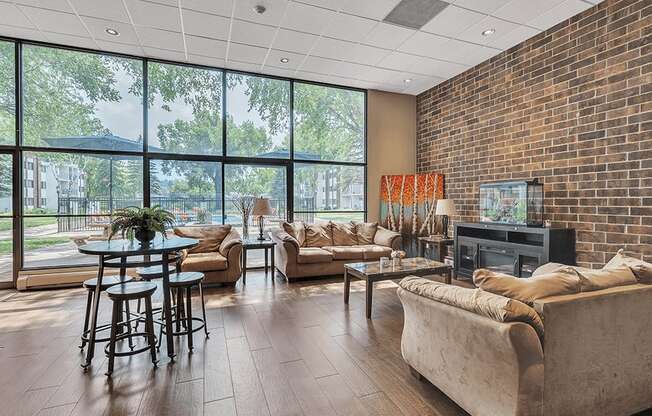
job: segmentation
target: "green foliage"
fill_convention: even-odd
[[[133,238],[134,232],[138,229],[142,229],[154,231],[160,233],[166,239],[165,227],[171,227],[175,224],[175,219],[174,215],[158,206],[154,206],[150,208],[128,207],[124,209],[117,210],[111,223],[111,228],[109,240],[117,233],[121,232],[122,237]]]

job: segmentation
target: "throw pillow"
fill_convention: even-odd
[[[479,269],[474,272],[473,279],[475,285],[485,291],[504,296],[509,298],[518,300],[530,306],[532,306],[536,300],[550,296],[572,294],[580,292],[580,280],[576,271],[569,267],[558,270],[554,272],[529,278],[520,278],[484,269]]]
[[[365,245],[370,244],[374,244],[374,238],[377,230],[378,224],[377,222],[369,223],[352,221],[352,224],[355,225],[356,229],[358,244],[362,244]]]
[[[619,249],[617,253],[602,269],[612,269],[622,265],[624,265],[630,268],[640,283],[652,283],[652,264],[636,258],[628,256],[625,254],[623,249]]]
[[[617,286],[636,284],[637,280],[631,269],[625,265],[621,265],[616,267],[608,269],[595,270],[586,268],[574,268],[579,275],[581,290],[583,292],[599,290]]]
[[[196,246],[188,250],[188,253],[198,253],[217,252],[222,241],[231,231],[231,225],[226,224],[224,225],[190,226],[178,227],[174,228],[174,232],[177,236],[196,239],[199,240],[199,244]]]
[[[305,242],[303,246],[308,247],[318,247],[331,246],[333,245],[332,232],[332,228],[330,223],[323,223],[319,224],[305,224]]]
[[[356,233],[356,226],[351,223],[346,223],[332,222],[333,245],[338,246],[350,246],[358,244],[358,237]]]
[[[292,223],[287,222],[283,222],[282,225],[283,230],[291,236],[295,238],[299,244],[299,246],[303,246],[305,241],[306,236],[305,229],[305,224],[301,221],[296,221]]]

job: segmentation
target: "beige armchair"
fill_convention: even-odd
[[[242,274],[241,265],[242,241],[238,232],[229,225],[205,225],[203,226],[192,226],[176,227],[173,232],[180,237],[195,238],[201,242],[195,247],[184,251],[181,264],[181,271],[196,271],[204,273],[206,284],[214,283],[235,284]]]

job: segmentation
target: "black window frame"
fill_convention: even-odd
[[[23,208],[23,173],[26,161],[22,155],[30,152],[75,153],[94,155],[134,156],[142,158],[143,172],[143,206],[150,206],[150,162],[163,159],[189,161],[220,162],[222,170],[222,224],[225,220],[224,215],[225,184],[224,167],[229,164],[254,165],[284,167],[286,171],[286,213],[288,221],[292,221],[294,216],[294,164],[326,164],[364,167],[364,210],[343,211],[349,213],[362,213],[366,222],[368,210],[367,204],[368,188],[368,137],[367,90],[358,88],[246,71],[139,56],[23,39],[4,36],[0,36],[0,41],[14,43],[15,129],[15,144],[0,144],[0,153],[12,155],[13,171],[12,214],[6,218],[13,218],[13,280],[8,285],[4,282],[0,282],[0,288],[15,286],[20,271],[90,267],[86,264],[77,264],[50,266],[24,267],[24,234],[23,221],[24,217],[78,217],[79,215],[25,214]],[[54,48],[72,51],[140,60],[143,66],[143,97],[147,97],[148,87],[148,63],[152,62],[203,69],[222,71],[222,111],[223,144],[221,155],[199,155],[164,152],[150,152],[148,148],[148,109],[147,100],[143,99],[142,107],[143,115],[143,150],[135,152],[131,151],[111,151],[87,149],[73,149],[28,145],[23,144],[23,59],[23,45]],[[338,88],[362,93],[364,101],[364,160],[360,162],[342,162],[294,159],[294,83],[312,84],[332,88]],[[267,158],[227,155],[226,109],[226,80],[229,73],[282,80],[290,82],[289,158]]]

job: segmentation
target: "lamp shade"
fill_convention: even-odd
[[[253,216],[260,216],[273,215],[274,213],[273,209],[268,198],[261,198],[263,197],[255,199],[253,208],[252,213]]]
[[[441,199],[437,201],[435,215],[444,215],[451,216],[458,215],[453,201],[449,199]]]

